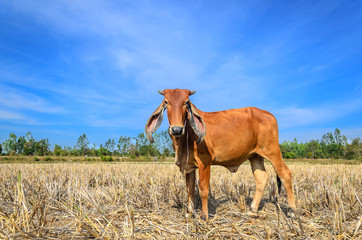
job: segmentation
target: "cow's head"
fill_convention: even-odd
[[[152,134],[158,129],[161,124],[163,118],[163,114],[166,108],[170,127],[169,128],[169,134],[177,138],[185,134],[186,121],[189,119],[190,125],[198,137],[197,143],[201,143],[206,133],[206,129],[203,120],[194,105],[190,102],[189,97],[196,92],[185,89],[167,89],[165,90],[159,90],[159,93],[164,96],[164,99],[160,106],[157,108],[148,120],[145,127],[145,132],[147,137],[150,142],[153,142]]]

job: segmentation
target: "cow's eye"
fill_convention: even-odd
[[[166,101],[165,99],[164,102],[167,106],[168,102],[167,99]]]
[[[185,105],[188,105],[186,106],[190,105],[190,101],[188,99],[185,103]]]

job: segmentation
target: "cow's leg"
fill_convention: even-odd
[[[254,198],[251,205],[251,211],[255,214],[258,210],[259,205],[266,185],[268,181],[269,177],[265,169],[264,164],[264,158],[263,158],[259,156],[250,160],[251,166],[256,182],[256,189],[255,193]]]
[[[187,208],[188,206],[187,212],[193,214],[194,210],[194,201],[195,183],[195,171],[189,172],[191,173],[186,174],[186,185],[188,193],[188,201]]]
[[[267,155],[267,157],[270,161],[272,163],[273,167],[280,179],[286,190],[289,206],[292,210],[296,210],[295,200],[293,191],[292,180],[292,176],[291,171],[287,166],[283,160],[282,157],[281,153],[279,148],[277,149],[279,150],[272,154]]]
[[[210,172],[210,165],[205,167],[203,165],[198,167],[199,171],[199,187],[200,195],[202,203],[201,218],[204,220],[208,220],[208,198],[209,192]]]

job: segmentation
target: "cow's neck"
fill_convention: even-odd
[[[175,164],[179,167],[181,172],[185,174],[189,172],[194,164],[194,149],[195,135],[193,132],[188,120],[187,119],[185,126],[185,134],[182,136],[174,140],[175,142]]]

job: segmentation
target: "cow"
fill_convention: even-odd
[[[264,158],[270,161],[276,173],[279,192],[282,182],[286,190],[289,206],[292,210],[296,210],[291,178],[291,172],[283,160],[279,146],[278,127],[275,117],[270,112],[253,107],[248,107],[215,112],[204,112],[195,107],[188,98],[196,92],[185,89],[167,89],[158,91],[165,98],[148,120],[145,127],[145,134],[149,141],[153,142],[153,133],[160,127],[166,108],[169,125],[169,134],[172,139],[175,156],[175,162],[181,172],[185,175],[188,194],[188,210],[194,212],[195,170],[199,170],[199,189],[202,205],[200,217],[204,220],[208,220],[208,200],[211,165],[222,165],[232,172],[236,172],[241,164],[247,160],[251,162],[251,168],[256,181],[256,191],[248,214],[257,214],[263,192],[269,177],[264,166]]]

